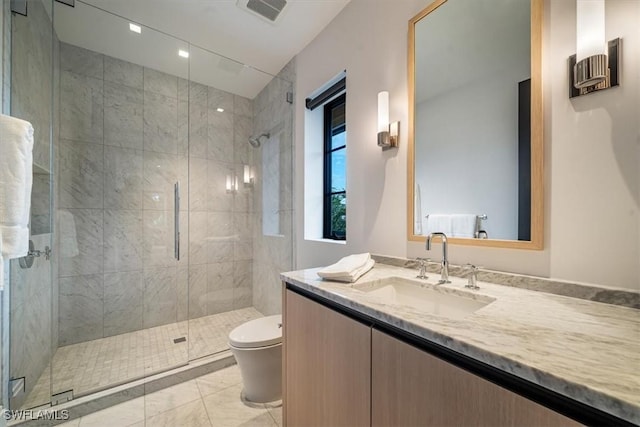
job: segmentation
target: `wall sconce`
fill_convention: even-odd
[[[235,193],[238,189],[238,178],[232,175],[227,175],[226,178],[226,192],[229,193]]]
[[[399,121],[391,123],[389,121],[389,94],[387,91],[383,91],[378,94],[378,146],[382,147],[383,150],[387,150],[393,148],[397,148],[399,137]]]
[[[244,165],[243,174],[243,182],[245,187],[253,187],[254,183],[254,172],[252,167],[248,165]]]
[[[619,85],[619,60],[620,38],[605,43],[605,0],[576,0],[576,55],[572,55],[569,59],[570,93],[570,98],[590,93]]]

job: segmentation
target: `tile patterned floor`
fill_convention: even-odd
[[[242,399],[242,388],[240,374],[237,364],[233,366],[163,390],[135,399],[63,424],[62,427],[210,427],[254,426],[275,427],[282,426],[282,410],[280,402],[269,404],[256,404],[247,402]]]
[[[228,333],[237,326],[245,322],[263,316],[252,307],[162,326],[62,347],[57,350],[52,362],[52,374],[46,369],[25,402],[23,408],[31,408],[48,403],[51,391],[51,382],[53,378],[53,394],[72,389],[76,397],[105,389],[186,364],[190,360],[217,353],[228,348]],[[175,344],[173,340],[180,337],[186,337],[187,341]]]

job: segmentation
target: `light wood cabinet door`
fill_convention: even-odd
[[[285,294],[284,325],[284,422],[286,426],[370,426],[371,395],[370,391],[371,347],[371,328],[295,293],[287,290]]]
[[[576,426],[581,425],[553,411],[427,353],[406,343],[374,329],[372,333],[372,426],[379,426],[547,426]]]

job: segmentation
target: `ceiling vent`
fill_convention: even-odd
[[[249,11],[271,22],[275,22],[287,4],[287,0],[238,0],[237,5],[241,8]]]

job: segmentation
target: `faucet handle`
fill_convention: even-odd
[[[428,277],[426,274],[427,261],[428,262],[432,261],[430,260],[432,259],[428,258],[417,257],[416,260],[419,264],[419,272],[416,278],[423,279],[428,279]]]
[[[476,290],[480,289],[478,285],[477,284],[477,274],[480,268],[480,267],[469,263],[464,266],[466,268],[464,269],[469,271],[468,278],[468,282],[466,286],[465,284],[465,288],[470,288],[468,289]]]
[[[479,229],[475,234],[477,235],[475,237],[478,239],[488,239],[488,234],[486,230]]]

